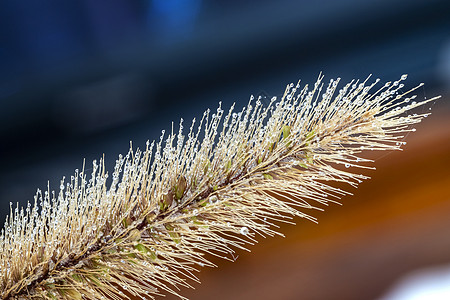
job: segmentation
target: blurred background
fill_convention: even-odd
[[[302,79],[304,83],[313,83],[322,70],[327,79],[341,77],[344,82],[356,78],[365,78],[370,74],[384,81],[394,80],[408,72],[407,88],[426,83],[417,93],[420,99],[442,94],[443,99],[431,104],[433,115],[420,124],[416,133],[409,136],[405,151],[376,157],[377,172],[369,173],[374,178],[362,184],[353,197],[343,199],[344,207],[333,206],[318,215],[319,225],[300,220],[298,226],[285,226],[281,229],[288,237],[269,239],[252,248],[253,254],[241,253],[237,263],[217,262],[219,269],[203,269],[199,275],[202,282],[195,290],[182,290],[191,299],[378,299],[399,299],[408,293],[418,296],[421,292],[410,289],[430,282],[450,290],[450,132],[450,2],[446,0],[389,0],[367,1],[346,0],[286,1],[210,0],[135,0],[22,1],[4,0],[0,2],[0,218],[2,224],[9,211],[9,203],[32,201],[36,188],[59,187],[59,180],[82,166],[83,158],[89,162],[104,155],[110,169],[118,154],[127,152],[130,139],[135,147],[143,147],[147,139],[153,140],[182,117],[189,121],[209,107],[214,109],[221,100],[225,109],[235,102],[239,108],[247,103],[250,95],[281,96],[286,84]],[[425,269],[431,277],[421,275]]]

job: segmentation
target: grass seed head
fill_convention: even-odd
[[[290,84],[281,99],[273,98],[266,107],[258,100],[252,101],[240,111],[235,111],[234,104],[225,115],[220,104],[215,112],[207,110],[197,124],[194,120],[186,137],[181,121],[178,133],[162,134],[158,141],[148,142],[144,151],[131,149],[125,156],[119,155],[110,179],[103,160],[93,162],[92,167],[78,171],[67,182],[62,178],[60,192],[38,190],[33,203],[24,208],[12,207],[0,236],[0,298],[5,299],[81,299],[126,298],[130,295],[145,295],[151,297],[167,293],[178,295],[178,287],[190,287],[188,279],[198,281],[193,273],[198,266],[213,266],[204,253],[232,260],[235,249],[243,249],[257,241],[257,236],[281,235],[274,226],[276,222],[288,222],[293,216],[313,220],[306,211],[324,204],[337,201],[348,192],[334,186],[332,182],[342,182],[355,186],[366,178],[360,170],[370,167],[362,152],[368,150],[399,150],[404,138],[428,113],[409,113],[437,98],[414,102],[413,89],[403,93],[403,75],[400,79],[376,89],[377,81],[352,81],[338,90],[339,79],[324,83],[321,75],[312,87]]]

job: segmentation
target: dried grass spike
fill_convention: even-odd
[[[12,207],[0,236],[0,294],[2,299],[120,299],[132,296],[151,297],[171,293],[185,299],[179,292],[179,287],[190,287],[192,281],[198,281],[194,273],[199,266],[213,266],[206,254],[234,260],[234,252],[256,242],[256,236],[282,235],[277,230],[276,222],[293,222],[297,216],[315,221],[305,211],[330,202],[336,202],[349,192],[336,187],[332,182],[344,182],[354,186],[367,177],[359,173],[361,168],[368,168],[371,161],[360,156],[364,150],[399,150],[405,134],[415,130],[411,127],[430,113],[407,115],[409,111],[438,98],[415,102],[411,92],[402,93],[404,76],[372,93],[376,83],[353,81],[338,89],[339,78],[324,85],[322,75],[312,87],[290,84],[281,100],[274,99],[265,107],[258,98],[237,113],[232,106],[226,115],[220,105],[214,113],[207,109],[197,126],[194,118],[186,137],[182,120],[178,133],[162,134],[158,142],[147,142],[145,150],[131,150],[124,156],[119,156],[110,178],[104,166],[104,160],[94,161],[89,172],[76,170],[69,180],[62,179],[59,191],[37,191],[33,203],[24,208]]]

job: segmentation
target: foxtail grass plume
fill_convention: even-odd
[[[281,99],[272,98],[267,105],[252,97],[248,105],[236,113],[233,105],[226,113],[220,105],[215,112],[207,110],[198,123],[194,118],[186,135],[182,119],[177,132],[162,133],[158,141],[147,142],[145,149],[130,149],[125,156],[120,155],[111,174],[106,171],[103,158],[92,163],[92,167],[76,170],[73,176],[61,180],[59,190],[38,190],[34,200],[25,207],[12,206],[0,238],[0,299],[125,299],[135,295],[148,300],[171,292],[184,300],[179,287],[189,287],[198,280],[194,274],[201,266],[214,266],[209,260],[213,255],[233,261],[235,251],[256,243],[258,237],[281,235],[277,230],[277,222],[293,223],[298,217],[316,221],[306,211],[337,201],[349,192],[337,187],[335,182],[342,182],[354,187],[367,177],[360,173],[366,168],[372,168],[370,160],[361,155],[368,150],[400,150],[406,134],[416,129],[410,127],[428,116],[429,112],[418,114],[408,112],[437,98],[417,102],[411,93],[422,85],[405,92],[403,82],[407,76],[374,89],[379,80],[352,81],[338,90],[339,78],[325,84],[321,75],[312,87],[290,84]]]

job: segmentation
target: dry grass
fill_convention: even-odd
[[[131,150],[125,157],[120,156],[110,179],[104,167],[104,159],[93,163],[92,172],[78,171],[67,182],[63,178],[59,192],[38,190],[34,205],[12,208],[0,238],[0,284],[2,299],[36,298],[41,299],[119,299],[136,296],[149,299],[168,292],[178,295],[178,289],[197,280],[195,273],[199,266],[213,266],[204,255],[208,254],[234,260],[234,252],[256,242],[256,236],[282,235],[277,231],[277,222],[293,222],[294,216],[315,220],[305,212],[320,204],[338,201],[341,196],[349,193],[333,184],[340,181],[355,186],[367,177],[360,172],[371,167],[371,160],[362,157],[362,152],[369,150],[399,150],[404,143],[404,134],[415,130],[410,126],[420,121],[430,113],[407,115],[410,111],[437,98],[414,102],[415,96],[409,96],[415,89],[401,93],[405,76],[372,92],[376,83],[354,81],[337,90],[339,78],[324,86],[321,75],[313,88],[290,84],[281,100],[273,99],[265,108],[258,99],[252,100],[242,111],[235,113],[233,106],[226,115],[220,106],[215,113],[205,112],[198,126],[193,122],[185,138],[181,121],[178,133],[172,131],[167,136],[163,132],[158,142],[147,143],[146,150]]]

